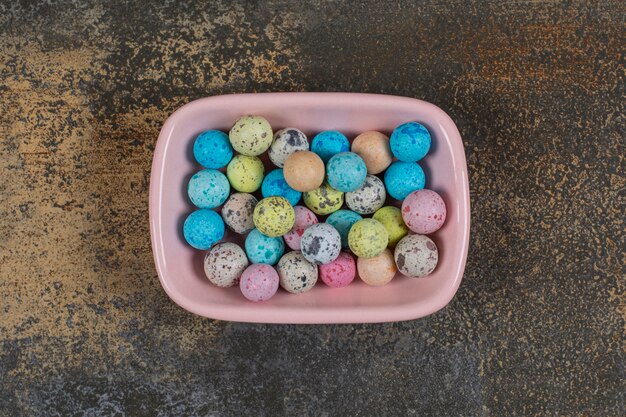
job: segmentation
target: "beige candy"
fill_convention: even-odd
[[[381,286],[390,282],[394,277],[397,271],[393,254],[389,249],[386,249],[375,257],[367,259],[358,257],[357,262],[357,268],[359,276],[366,284],[373,286]]]
[[[389,143],[389,138],[385,135],[376,131],[368,131],[362,133],[356,137],[352,143],[351,150],[362,158],[366,165],[368,174],[378,174],[382,172],[391,164],[393,157]]]
[[[297,191],[306,192],[314,190],[321,186],[325,175],[325,167],[323,162],[318,155],[310,151],[297,151],[289,156],[285,162],[283,171],[285,179],[289,186]]]

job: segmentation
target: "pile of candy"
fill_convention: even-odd
[[[345,287],[353,281],[357,273],[365,283],[375,286],[388,284],[398,272],[409,277],[424,277],[434,270],[438,261],[438,248],[427,235],[441,228],[446,218],[446,206],[437,192],[425,189],[425,174],[417,162],[427,154],[431,145],[431,135],[424,126],[416,122],[408,122],[397,127],[389,137],[375,130],[362,133],[351,142],[339,131],[322,131],[315,136],[310,144],[305,134],[296,128],[285,128],[274,133],[268,121],[260,116],[245,116],[236,121],[229,134],[215,130],[204,131],[196,138],[193,149],[195,158],[205,169],[193,175],[188,184],[189,199],[199,209],[191,213],[184,222],[183,231],[186,241],[197,250],[208,250],[203,266],[208,279],[220,288],[239,284],[242,293],[248,300],[259,301],[270,299],[280,286],[291,294],[309,291],[320,278],[329,287]],[[244,249],[234,243],[222,242],[226,226],[237,234],[246,234]],[[267,151],[271,162],[277,167],[265,175],[264,165],[259,156]],[[401,208],[385,205],[387,195],[402,202]],[[262,199],[251,195],[260,188]],[[213,210],[221,206],[221,215]],[[327,216],[324,222],[316,216]],[[292,250],[285,254],[285,245]],[[305,206],[297,205],[302,198]]]

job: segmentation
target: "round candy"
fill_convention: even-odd
[[[204,271],[210,282],[219,287],[230,287],[238,283],[240,276],[249,264],[248,260],[243,249],[239,245],[228,242],[216,244],[206,255],[204,261]]]
[[[393,254],[389,249],[386,249],[374,258],[357,258],[357,267],[359,275],[362,281],[369,285],[376,286],[384,285],[390,282],[394,277],[397,271]]]
[[[272,129],[268,121],[264,118],[260,116],[244,116],[237,120],[230,131],[229,136],[230,141],[234,150],[243,155],[252,156],[260,155],[268,149],[272,143],[273,135]]]
[[[389,138],[385,135],[376,131],[368,131],[358,135],[353,141],[351,146],[352,152],[357,153],[364,161],[366,165],[368,174],[377,174],[383,172],[391,164],[393,157],[389,144]]]
[[[408,228],[404,223],[401,211],[398,207],[388,206],[378,210],[374,213],[373,218],[383,224],[389,235],[388,247],[394,247],[398,242],[398,241],[408,234]]]
[[[264,167],[262,161],[258,158],[254,156],[236,155],[227,166],[227,176],[232,187],[237,191],[250,193],[256,191],[260,186],[262,182],[264,173]]]
[[[307,260],[318,265],[330,263],[338,257],[341,249],[341,242],[339,234],[335,228],[328,224],[324,223],[318,223],[307,228],[302,236],[301,245],[302,253]]]
[[[394,254],[395,262],[400,272],[409,277],[421,277],[429,275],[436,267],[438,260],[438,251],[436,246],[432,240],[426,236],[415,234],[405,236],[398,244],[395,249]]]
[[[214,208],[223,204],[228,197],[230,190],[230,186],[228,180],[224,174],[219,171],[212,169],[206,169],[198,172],[192,176],[188,184],[188,195],[193,204],[200,208]]]
[[[333,188],[327,183],[323,183],[320,187],[312,191],[304,193],[303,197],[305,205],[315,213],[319,215],[324,215],[329,214],[340,209],[343,204],[344,197],[344,193]]]
[[[224,237],[224,223],[219,214],[212,210],[208,209],[199,209],[190,214],[185,221],[183,227],[183,234],[186,241],[193,247],[200,250],[206,250]]]
[[[233,156],[233,150],[228,137],[225,133],[217,130],[209,130],[200,134],[195,140],[193,148],[194,157],[199,164],[206,168],[216,169],[225,167],[229,163]]]
[[[325,284],[331,287],[338,288],[347,286],[353,281],[356,275],[356,267],[354,259],[348,252],[341,252],[337,258],[330,263],[319,266],[319,271],[320,277]]]
[[[253,215],[254,209],[258,201],[253,195],[245,193],[233,193],[224,204],[221,211],[221,214],[224,221],[229,228],[236,233],[241,234],[245,234],[254,228]]]
[[[311,150],[315,153],[320,156],[324,163],[327,163],[332,156],[338,153],[350,151],[350,144],[346,136],[340,132],[332,130],[328,131],[322,131],[315,136],[311,144]]]
[[[385,187],[382,181],[378,177],[371,175],[367,175],[366,179],[362,186],[358,189],[352,192],[346,193],[345,199],[348,207],[359,214],[370,214],[374,212],[384,205],[386,197]]]
[[[400,125],[394,129],[390,138],[390,147],[392,152],[399,160],[407,162],[415,162],[423,158],[429,151],[431,144],[431,136],[427,129],[419,123],[415,122],[409,122]]]
[[[331,224],[339,232],[341,239],[342,249],[349,249],[348,238],[349,231],[353,224],[362,219],[362,216],[355,212],[354,211],[342,209],[335,212],[329,215],[326,220],[326,223]]]
[[[355,191],[362,185],[366,177],[367,173],[366,165],[362,158],[355,153],[351,152],[343,152],[334,155],[329,160],[326,168],[328,183],[334,188],[340,191],[345,192]]]
[[[388,233],[384,226],[376,220],[367,218],[355,223],[350,230],[348,237],[350,248],[355,255],[365,258],[371,258],[380,254],[387,246],[389,238]]]
[[[286,198],[292,206],[295,206],[300,200],[302,193],[290,187],[285,180],[282,169],[275,169],[266,175],[262,183],[261,189],[263,197],[278,196]]]
[[[276,196],[261,199],[254,209],[253,218],[254,223],[257,229],[266,236],[273,237],[281,236],[290,231],[294,224],[295,220],[295,215],[294,210],[287,199]]]
[[[325,173],[324,163],[315,153],[308,151],[297,151],[287,158],[284,167],[284,177],[289,186],[295,190],[305,192],[313,190],[319,187],[322,183],[324,179]]]
[[[318,269],[316,265],[310,262],[298,251],[292,251],[283,256],[278,263],[276,269],[280,279],[280,286],[287,291],[291,293],[302,293],[310,290],[316,284],[318,277]]]
[[[277,291],[279,283],[279,276],[273,267],[265,264],[253,264],[246,269],[241,276],[240,283],[240,289],[245,298],[251,301],[265,301],[271,298]]]
[[[445,204],[442,198],[436,192],[426,189],[411,192],[402,203],[402,214],[405,224],[414,232],[420,234],[430,234],[442,227],[445,221],[447,212]]]
[[[391,197],[397,200],[403,200],[407,195],[416,190],[423,189],[425,185],[425,175],[421,167],[415,162],[408,162],[396,161],[390,165],[384,175],[384,182],[388,192]]]
[[[300,130],[293,128],[286,128],[276,132],[274,135],[274,139],[269,149],[268,154],[271,161],[277,166],[281,168],[283,167],[287,158],[293,153],[297,151],[309,151],[309,143],[305,134]]]
[[[295,222],[293,228],[283,236],[286,244],[292,249],[297,251],[301,250],[301,238],[307,227],[318,223],[318,220],[314,213],[305,207],[301,206],[294,206],[295,216]]]
[[[249,260],[253,263],[263,263],[272,265],[276,264],[283,254],[285,249],[283,239],[280,237],[269,237],[263,234],[257,229],[253,229],[248,235],[245,240],[245,250]]]

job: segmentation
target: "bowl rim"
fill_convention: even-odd
[[[401,321],[417,319],[431,314],[445,307],[452,300],[458,289],[462,280],[467,259],[470,230],[470,199],[467,166],[462,139],[454,122],[442,109],[431,103],[415,98],[381,94],[340,92],[272,92],[268,93],[244,93],[210,96],[194,100],[180,107],[169,116],[161,128],[155,147],[150,177],[149,192],[149,217],[151,246],[159,280],[167,295],[182,308],[197,315],[217,320],[262,323],[299,324],[368,323]],[[451,144],[452,156],[458,166],[455,174],[463,192],[457,199],[459,203],[460,223],[461,256],[454,270],[454,277],[448,285],[440,287],[438,293],[425,300],[407,304],[390,306],[337,308],[320,308],[313,314],[301,310],[287,309],[287,314],[276,314],[273,309],[262,309],[252,312],[233,306],[221,306],[211,309],[211,303],[200,304],[188,299],[169,284],[171,278],[165,274],[165,254],[162,242],[162,229],[160,221],[162,193],[163,169],[166,162],[165,156],[169,147],[177,120],[184,114],[216,100],[284,99],[317,101],[330,97],[336,101],[375,100],[391,105],[418,106],[441,125],[447,139]]]

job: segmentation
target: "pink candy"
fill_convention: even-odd
[[[332,262],[327,264],[319,265],[319,273],[320,277],[325,284],[331,287],[338,288],[347,286],[353,281],[356,275],[356,265],[353,257],[348,252],[341,252],[339,256]]]
[[[420,234],[429,234],[434,232],[443,226],[446,218],[446,207],[444,201],[436,192],[426,189],[411,192],[405,199],[402,204],[402,217],[406,225],[414,232]]]
[[[292,229],[286,234],[283,237],[287,245],[293,250],[301,250],[301,238],[306,228],[314,224],[318,224],[318,220],[314,213],[307,208],[302,206],[294,206],[295,214],[295,223]]]
[[[240,289],[245,298],[252,301],[265,301],[271,298],[277,291],[279,284],[279,276],[275,269],[269,265],[265,264],[252,264],[244,271],[240,279]]]

